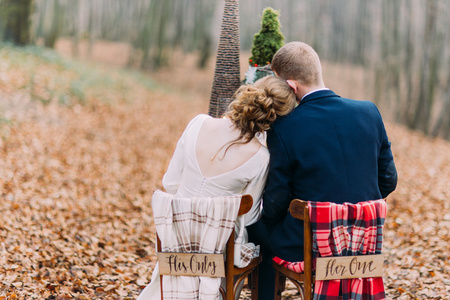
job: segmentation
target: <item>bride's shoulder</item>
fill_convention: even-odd
[[[194,119],[198,119],[196,118],[200,119],[213,118],[209,115],[205,114],[198,114],[198,115],[194,117]]]
[[[206,114],[199,114],[195,116],[190,122],[191,123],[201,122],[205,120],[205,119],[212,118],[212,117]]]
[[[194,126],[196,124],[203,123],[204,120],[210,118],[211,118],[211,116],[204,114],[200,114],[191,119],[186,128],[188,128]]]
[[[258,148],[257,152],[255,156],[257,156],[264,161],[269,159],[270,155],[269,151],[266,145],[259,140],[259,139],[255,137],[255,139],[253,139],[251,143],[253,146]]]
[[[270,158],[270,154],[268,149],[265,145],[261,145],[261,147],[260,152],[261,152],[264,159],[268,159]]]

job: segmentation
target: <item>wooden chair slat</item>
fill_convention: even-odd
[[[240,216],[245,214],[250,211],[251,208],[253,204],[253,200],[251,195],[243,195],[241,199],[241,204],[239,209],[238,216]]]
[[[293,199],[295,200],[292,200],[289,207],[289,211],[291,215],[295,218],[302,220],[304,220],[304,212],[306,208],[307,210],[307,202],[302,200],[297,199]]]

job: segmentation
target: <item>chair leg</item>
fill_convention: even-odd
[[[280,273],[281,272],[276,271],[275,274],[275,291],[274,300],[281,300],[281,295],[284,290],[285,290],[286,278],[285,276]]]
[[[226,299],[226,294],[224,289],[222,288],[224,287],[220,287],[219,290],[220,293],[222,297],[222,299]]]
[[[248,284],[251,291],[251,299],[254,300],[258,300],[258,284],[259,268],[260,267],[256,266],[253,271],[249,274],[248,279]]]
[[[160,288],[161,300],[163,300],[163,275],[160,275]]]

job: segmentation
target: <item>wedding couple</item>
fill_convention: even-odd
[[[272,68],[277,77],[266,77],[249,86],[244,86],[239,89],[224,118],[217,119],[204,115],[197,116],[188,125],[179,141],[163,181],[164,188],[170,193],[183,197],[204,196],[220,196],[238,194],[250,194],[254,201],[252,209],[245,217],[249,240],[261,246],[263,261],[259,269],[259,299],[274,299],[274,272],[271,261],[274,255],[288,261],[303,261],[303,224],[288,213],[290,200],[297,198],[302,200],[341,203],[347,202],[354,203],[384,198],[396,188],[397,175],[388,139],[380,113],[373,103],[342,98],[325,87],[322,77],[321,63],[317,54],[309,45],[301,42],[291,42],[282,47],[273,57]],[[267,147],[261,144],[257,135],[267,131]],[[146,287],[139,299],[148,299],[149,291]]]

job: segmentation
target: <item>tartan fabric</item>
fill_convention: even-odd
[[[383,199],[352,204],[350,203],[338,204],[327,202],[309,202],[308,204],[313,235],[313,257],[340,256],[382,254],[382,236],[387,207]],[[385,299],[383,280],[379,278],[348,279],[338,280],[315,281],[314,300],[338,300],[341,294],[343,300],[354,299]],[[300,274],[304,271],[304,262],[287,262],[275,256],[274,262]]]
[[[350,203],[338,204],[327,202],[312,202],[308,203],[310,214],[311,226],[313,233],[313,256],[317,257],[380,254],[382,250],[383,228],[387,210],[386,202],[382,199],[352,204]],[[382,277],[376,278],[366,278],[335,280],[319,281],[315,281],[314,300],[330,300],[339,299],[340,290],[342,290],[342,299],[371,299],[376,300],[381,299],[385,299],[384,287]]]
[[[153,213],[157,232],[161,240],[161,248],[163,252],[183,252],[192,253],[196,252],[209,253],[223,253],[228,239],[235,225],[241,199],[241,195],[209,198],[205,197],[193,198],[180,198],[157,190],[153,195],[152,202]],[[186,299],[219,299],[219,290],[221,278],[182,276],[163,276],[163,293],[164,299],[175,299],[179,300]]]
[[[279,265],[280,265],[297,273],[303,273],[304,271],[304,261],[296,262],[291,262],[283,260],[280,258],[275,256],[273,259],[273,261]]]
[[[248,266],[252,260],[260,255],[260,246],[258,245],[256,246],[252,243],[245,243],[237,244],[235,241],[235,253],[234,257],[235,257],[234,265],[237,267],[242,268]]]

